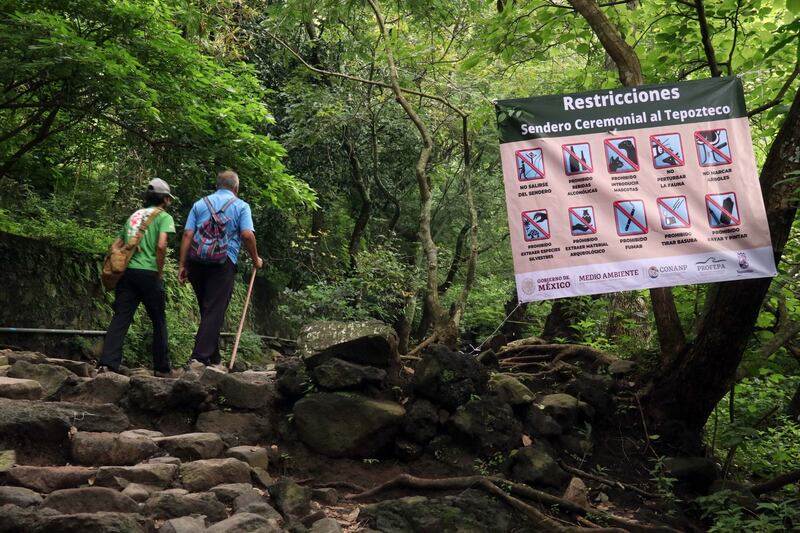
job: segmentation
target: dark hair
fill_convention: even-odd
[[[145,207],[154,207],[161,206],[165,198],[169,196],[165,193],[159,193],[151,190],[147,190],[144,195],[144,201]]]

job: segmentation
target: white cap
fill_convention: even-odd
[[[171,193],[170,187],[163,179],[155,178],[150,181],[148,187],[148,191],[153,191],[157,193],[165,194],[174,199],[174,197]]]

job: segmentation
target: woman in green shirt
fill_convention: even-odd
[[[115,291],[114,315],[107,331],[99,366],[100,371],[118,371],[122,361],[124,339],[138,305],[143,303],[153,325],[153,362],[154,374],[158,377],[176,377],[171,369],[168,355],[167,332],[165,308],[165,294],[163,282],[163,270],[167,247],[168,234],[175,233],[174,219],[166,211],[173,199],[169,186],[164,180],[157,178],[150,182],[144,196],[145,207],[134,212],[127,220],[115,244],[119,246],[127,243],[137,234],[142,224],[151,219],[123,276],[119,281]]]

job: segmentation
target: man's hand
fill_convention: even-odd
[[[256,260],[254,261],[254,265],[256,269],[261,269],[263,266],[263,259],[260,257],[256,257]]]
[[[185,284],[188,280],[188,271],[186,267],[184,266],[180,266],[179,268],[178,279],[181,284]]]

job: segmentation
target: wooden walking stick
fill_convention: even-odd
[[[231,358],[229,365],[229,370],[233,369],[238,349],[240,339],[243,329],[244,324],[255,279],[257,270],[254,265],[252,272],[241,318],[236,335]]]

